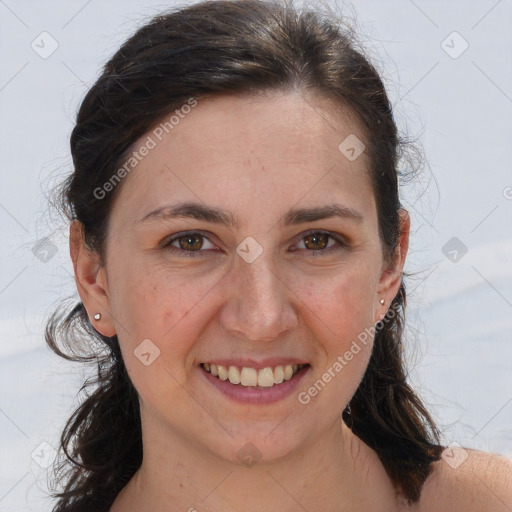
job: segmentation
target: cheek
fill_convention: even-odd
[[[190,271],[175,269],[167,269],[149,265],[139,265],[136,269],[134,263],[116,272],[112,281],[115,294],[111,299],[112,311],[117,324],[120,342],[129,350],[133,351],[143,340],[150,339],[160,348],[163,355],[167,353],[172,354],[170,364],[176,366],[178,362],[183,365],[183,357],[188,353],[196,338],[195,331],[201,328],[201,323],[195,312],[201,310],[212,300],[210,294],[215,294],[215,288],[221,276],[214,273],[192,276]]]
[[[297,399],[300,404],[308,407],[312,415],[321,414],[334,422],[346,407],[356,391],[366,370],[371,354],[374,339],[373,308],[375,288],[367,273],[341,273],[338,277],[323,281],[316,280],[308,283],[302,294],[304,301],[303,313],[317,343],[317,356],[314,379],[298,391]]]
[[[195,364],[193,347],[200,334],[204,319],[198,316],[208,298],[208,291],[214,292],[216,279],[193,279],[177,271],[161,271],[146,265],[144,272],[139,272],[132,268],[119,269],[115,283],[115,299],[111,302],[123,358],[127,371],[142,400],[158,409],[165,406],[168,397],[172,397],[172,406],[178,410],[190,408],[190,397],[182,391],[187,384],[188,371],[191,365]],[[132,276],[127,281],[124,276]]]
[[[324,328],[326,335],[318,339],[326,339],[333,338],[333,344],[338,345],[357,335],[363,330],[373,325],[373,313],[375,305],[376,281],[363,265],[358,268],[343,269],[338,272],[315,279],[309,279],[301,284],[299,293],[304,303],[304,311],[309,310],[313,324]],[[300,278],[295,281],[300,283]]]
[[[374,313],[377,281],[366,265],[361,265],[341,270],[335,274],[319,279],[309,279],[301,285],[300,295],[304,303],[302,313],[318,344],[322,356],[318,363],[323,372],[329,370],[337,376],[343,374],[343,378],[337,378],[338,382],[345,380],[353,382],[362,377],[368,362],[373,344],[374,330]]]

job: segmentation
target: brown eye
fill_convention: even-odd
[[[307,255],[314,256],[320,256],[329,254],[333,251],[339,250],[347,246],[341,237],[336,236],[327,232],[317,231],[311,231],[302,235],[298,245],[300,249],[305,250]],[[303,243],[303,247],[299,246]],[[329,240],[333,241],[330,244]]]
[[[186,235],[178,238],[180,248],[184,250],[190,250],[192,251],[200,249],[203,245],[202,236],[192,235]]]
[[[215,245],[205,236],[200,233],[191,232],[193,233],[185,233],[178,236],[175,236],[163,245],[165,249],[179,256],[187,256],[191,257],[200,256],[204,256],[210,252],[209,249],[215,249]]]
[[[303,239],[307,248],[310,249],[322,250],[326,248],[328,243],[329,238],[332,238],[328,234],[322,233],[314,233],[308,235]]]

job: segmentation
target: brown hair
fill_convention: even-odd
[[[357,46],[351,30],[340,26],[332,15],[304,9],[299,11],[287,2],[238,0],[201,2],[160,14],[136,31],[105,65],[102,73],[83,99],[70,140],[74,170],[58,191],[60,204],[68,218],[83,223],[85,242],[104,259],[105,235],[113,200],[122,183],[100,200],[94,192],[120,168],[131,145],[164,117],[191,99],[225,94],[249,94],[264,91],[294,90],[317,93],[332,99],[354,112],[367,133],[366,149],[370,163],[370,173],[378,211],[379,229],[385,259],[393,257],[400,236],[398,181],[398,161],[406,143],[398,137],[392,110],[379,74]],[[108,510],[117,495],[142,463],[142,439],[138,396],[123,363],[117,337],[103,337],[91,325],[82,302],[77,304],[67,313],[60,308],[51,315],[46,328],[46,342],[58,355],[74,361],[97,363],[98,378],[84,382],[83,391],[91,390],[67,423],[61,437],[61,450],[66,454],[56,471],[65,483],[54,511]],[[390,306],[397,315],[377,326],[373,351],[364,378],[342,416],[349,428],[376,452],[397,489],[411,502],[418,501],[422,486],[431,470],[431,463],[439,459],[439,433],[431,417],[406,380],[402,342],[406,296],[404,282]],[[85,339],[85,356],[74,349]],[[62,339],[70,350],[62,352],[57,343]],[[91,349],[91,342],[96,343],[96,351]]]

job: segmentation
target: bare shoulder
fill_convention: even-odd
[[[504,512],[512,510],[512,459],[499,455],[477,450],[454,447],[444,451],[443,456],[439,461],[433,464],[433,471],[425,483],[420,501],[412,510],[416,512],[446,511],[455,512]]]

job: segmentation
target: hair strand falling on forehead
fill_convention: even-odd
[[[360,50],[356,50],[354,35],[330,15],[294,7],[288,2],[250,0],[216,1],[197,3],[157,15],[130,37],[104,66],[103,71],[81,103],[70,141],[74,170],[60,187],[60,206],[70,220],[77,219],[83,226],[85,242],[104,262],[106,230],[113,201],[122,183],[100,200],[94,194],[122,164],[130,146],[158,122],[192,98],[291,90],[316,93],[331,99],[355,113],[366,133],[369,170],[376,202],[384,257],[389,260],[395,252],[400,233],[397,161],[402,147],[385,89],[376,70]],[[108,511],[114,499],[142,464],[142,442],[139,400],[124,365],[117,336],[103,337],[92,327],[82,302],[66,313],[58,309],[48,321],[45,334],[48,345],[59,355],[73,361],[96,363],[98,376],[81,387],[88,394],[66,424],[60,443],[65,456],[57,469],[64,489],[54,495],[58,500],[53,512]],[[373,352],[363,380],[342,416],[346,423],[378,455],[397,490],[411,502],[418,502],[423,484],[431,470],[431,463],[439,459],[439,433],[427,410],[406,381],[402,342],[406,299],[404,282],[390,306],[397,314],[376,330]],[[70,349],[66,352],[59,347],[59,339]],[[77,347],[84,347],[86,355],[77,355]]]

